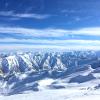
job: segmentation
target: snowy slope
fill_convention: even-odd
[[[19,82],[17,79],[17,83],[13,84],[9,83],[11,80],[8,82],[10,85],[9,89],[6,90],[6,89],[4,89],[4,93],[6,91],[6,94],[4,94],[0,96],[0,100],[12,100],[10,99],[16,100],[20,98],[20,99],[25,100],[33,100],[33,97],[36,100],[56,100],[54,99],[61,100],[84,100],[82,99],[90,100],[94,100],[93,96],[94,98],[95,96],[95,100],[99,100],[100,94],[100,84],[99,86],[100,81],[100,77],[99,73],[98,73],[94,71],[98,69],[92,70],[88,69],[88,70],[79,71],[62,78],[54,79],[48,77],[48,78],[41,77],[41,79],[39,79],[33,82],[33,80],[30,80],[37,77],[35,75],[33,78],[32,73],[30,77],[25,75],[20,75],[20,77]],[[75,79],[75,81],[70,81],[74,78],[75,78],[78,77],[80,78],[81,83],[80,81],[79,83],[79,79]],[[83,82],[84,78],[82,79],[84,76],[86,80],[88,78],[90,79]],[[4,95],[8,95],[8,92],[11,94],[8,96],[2,96]],[[88,75],[90,75],[95,78],[92,78]],[[97,75],[95,77],[95,74],[99,74]],[[82,77],[80,77],[78,76],[82,76]],[[19,77],[18,75],[17,78]],[[7,86],[6,88],[8,88]],[[11,90],[9,91],[7,90]],[[11,88],[13,89],[10,89]]]

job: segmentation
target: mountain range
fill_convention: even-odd
[[[37,91],[41,90],[41,87],[43,90],[43,86],[41,86],[40,81],[42,81],[46,79],[49,79],[53,81],[49,84],[48,82],[43,82],[45,83],[41,84],[50,89],[62,89],[67,87],[65,86],[75,83],[82,84],[87,82],[99,80],[100,64],[100,52],[98,51],[68,51],[66,52],[21,52],[5,54],[1,54],[0,57],[0,94],[6,95],[10,95],[22,93],[26,91]],[[99,83],[96,84],[93,84],[93,88],[96,89],[100,88]],[[87,88],[92,88],[88,86]],[[48,83],[48,85],[44,85]]]

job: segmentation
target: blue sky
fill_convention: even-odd
[[[45,48],[54,49],[91,49],[96,50],[100,49],[100,0],[0,0],[0,50],[25,49],[35,49],[39,48],[41,49]]]

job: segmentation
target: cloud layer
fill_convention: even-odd
[[[38,36],[45,37],[58,37],[70,35],[80,35],[95,36],[100,36],[100,27],[94,27],[88,28],[84,28],[72,30],[58,29],[53,29],[49,28],[43,29],[36,29],[30,28],[16,27],[0,27],[0,33],[9,33],[14,34],[15,33],[25,35],[29,35],[33,36],[37,37],[35,36],[40,37]]]
[[[30,28],[16,27],[0,27],[0,35],[2,32],[2,36],[4,34],[5,37],[3,38],[4,39],[0,38],[0,45],[1,45],[0,49],[5,49],[10,47],[8,46],[12,46],[16,49],[32,48],[30,49],[35,48],[50,48],[55,49],[53,48],[60,49],[93,49],[97,50],[100,49],[100,40],[93,40],[95,39],[85,40],[84,38],[82,39],[76,39],[75,36],[78,35],[84,35],[88,37],[91,36],[96,36],[100,37],[100,27],[95,27],[85,28],[73,30],[57,29],[50,28],[44,29],[34,29]],[[16,38],[16,36],[12,38],[12,37],[5,36],[6,33],[9,33],[11,36],[15,34],[20,34],[20,36],[29,37],[27,36],[33,37],[31,38],[25,39],[27,38],[20,39],[20,37]],[[60,39],[62,36],[62,38],[67,37],[69,36],[73,37],[74,35],[74,40],[73,38],[71,39]],[[35,37],[40,38],[38,39],[31,39],[34,38]],[[46,38],[51,38],[50,40]],[[55,37],[55,39],[51,39],[53,38]]]
[[[51,15],[47,14],[41,14],[27,13],[15,13],[12,11],[0,11],[0,16],[10,17],[15,18],[30,18],[39,19],[37,20],[45,19],[51,17]]]

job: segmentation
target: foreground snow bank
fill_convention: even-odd
[[[22,94],[7,96],[2,96],[1,95],[0,100],[20,100],[18,99],[23,100],[100,100],[100,90],[91,90],[93,91],[87,90],[81,90],[75,87],[76,88],[70,89],[66,89],[52,90],[45,89],[45,90],[37,92],[31,92],[31,91],[25,94],[26,93]]]

